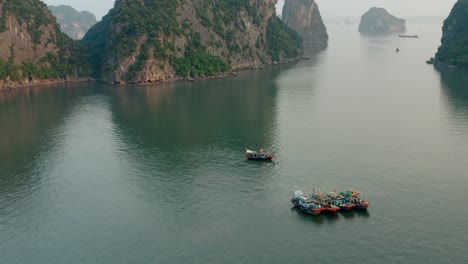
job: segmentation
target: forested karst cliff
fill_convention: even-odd
[[[406,31],[406,20],[396,17],[392,15],[382,8],[372,7],[372,8],[363,15],[362,14],[361,21],[359,27],[359,32],[366,34],[385,34],[398,32],[402,32]]]
[[[203,77],[234,69],[243,68],[300,58],[302,50],[302,38],[276,16],[275,5],[278,0],[117,0],[113,9],[87,33],[83,40],[94,51],[93,60],[94,70],[100,80],[113,82],[128,83],[161,81],[180,77]]]
[[[447,19],[444,22],[443,29],[442,43],[436,55],[436,63],[440,65],[448,65],[468,69],[468,0],[458,0]]]
[[[74,45],[73,41],[60,31],[60,27],[56,22],[55,18],[50,12],[42,1],[38,0],[0,0],[0,89],[9,86],[28,85],[33,84],[40,80],[64,79],[70,76],[77,76],[84,73],[80,70],[73,54]]]
[[[300,34],[304,41],[304,48],[321,48],[326,46],[328,42],[328,34],[320,13],[319,8],[315,0],[285,0],[285,2],[282,13],[282,19],[287,25]]]
[[[79,12],[73,8],[69,6],[65,5],[60,5],[58,6],[48,6],[49,10],[53,13],[61,27],[61,30],[70,37],[76,40],[82,39],[86,33],[91,27],[97,23],[95,15],[87,11],[83,11]]]

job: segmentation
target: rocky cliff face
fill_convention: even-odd
[[[285,0],[285,2],[282,13],[282,19],[287,25],[300,34],[304,41],[304,48],[321,48],[326,46],[328,42],[328,37],[327,30],[323,22],[317,3],[313,0]]]
[[[216,74],[230,70],[297,59],[301,56],[302,40],[297,33],[290,29],[276,16],[275,7],[277,0],[138,0],[117,0],[113,9],[87,33],[83,40],[95,53],[94,67],[98,78],[105,81],[124,83],[151,82],[162,81],[179,77],[202,77]]]
[[[53,22],[53,17],[47,13],[45,5],[37,1],[25,1],[25,7],[14,4],[20,1],[6,0],[0,0],[0,60],[7,61],[11,58],[16,65],[26,61],[34,61],[46,56],[47,53],[56,51],[58,39],[60,32]],[[33,2],[37,2],[38,10],[33,13],[25,14],[21,12],[29,10],[35,6]],[[44,23],[35,23],[38,19],[44,20]],[[35,16],[39,14],[43,16]]]
[[[61,5],[59,6],[48,6],[49,10],[53,13],[61,27],[62,32],[63,32],[73,39],[78,40],[82,39],[86,33],[91,27],[97,23],[95,15],[87,11],[78,12],[78,11],[71,7],[66,5]]]
[[[76,68],[71,65],[72,57],[72,48],[73,44],[72,40],[62,33],[53,16],[42,1],[36,0],[0,0],[0,88],[33,84],[41,80],[65,79],[73,72],[77,73]]]
[[[436,64],[453,67],[468,68],[468,0],[458,0],[451,12],[448,18],[444,21],[443,30],[442,44],[436,55]]]
[[[398,18],[390,14],[383,8],[372,7],[371,9],[364,14],[361,18],[361,22],[359,26],[359,32],[366,34],[385,34],[398,32],[402,32],[406,31],[406,20]]]

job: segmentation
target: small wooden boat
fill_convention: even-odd
[[[397,35],[401,38],[418,38],[418,35]]]
[[[261,160],[266,161],[271,160],[276,156],[273,154],[267,154],[262,147],[259,152],[251,150],[250,150],[246,148],[246,158],[250,160]]]
[[[319,202],[315,200],[310,197],[305,196],[301,191],[297,190],[296,190],[291,201],[295,207],[296,207],[303,212],[308,214],[315,215],[319,215],[325,208],[322,207]]]

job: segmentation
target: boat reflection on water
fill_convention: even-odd
[[[369,218],[370,216],[370,215],[369,211],[358,210],[360,211],[355,211],[355,214],[360,217]]]
[[[290,210],[298,215],[302,220],[310,222],[311,221],[314,223],[318,224],[322,224],[326,222],[335,222],[339,220],[339,219],[343,217],[345,219],[350,219],[358,217],[358,218],[362,217],[363,218],[370,218],[371,215],[370,215],[369,211],[357,210],[353,210],[345,211],[341,210],[336,214],[326,214],[312,215],[304,214],[300,209],[295,206],[293,206]]]
[[[341,210],[339,211],[340,215],[341,215],[346,219],[351,219],[355,217],[357,211],[351,210]]]
[[[294,206],[290,210],[295,213],[297,213],[296,215],[302,220],[306,221],[307,222],[311,222],[317,224],[323,224],[327,222],[335,222],[339,220],[340,218],[338,214],[322,214],[316,215],[310,216],[312,215],[305,214],[298,208]]]

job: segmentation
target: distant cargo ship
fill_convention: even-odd
[[[401,38],[418,38],[418,35],[397,35]]]

